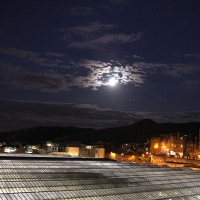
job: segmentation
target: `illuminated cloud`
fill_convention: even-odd
[[[194,76],[200,72],[200,66],[197,64],[186,64],[182,63],[170,64],[140,62],[134,62],[134,58],[139,57],[134,55],[132,63],[128,63],[125,59],[117,60],[111,60],[107,62],[100,60],[82,60],[77,62],[70,60],[62,54],[54,52],[49,52],[42,54],[31,52],[9,47],[1,47],[0,52],[3,54],[19,58],[20,60],[21,66],[17,66],[13,63],[5,62],[1,61],[0,69],[2,78],[1,82],[5,84],[10,84],[16,87],[30,89],[36,89],[44,91],[55,92],[63,90],[69,90],[71,87],[76,86],[82,88],[87,88],[98,89],[102,86],[108,85],[109,78],[114,77],[118,84],[124,85],[129,84],[136,86],[142,86],[148,77],[155,74],[162,76],[166,76],[178,78],[182,81],[178,84],[182,84],[190,88],[199,85],[198,77]],[[27,66],[27,61],[34,64],[35,70]],[[39,66],[43,66],[43,68],[38,68]],[[111,42],[108,38],[107,42]],[[117,41],[119,38],[116,38]]]

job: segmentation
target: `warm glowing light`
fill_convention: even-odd
[[[110,155],[111,159],[115,159],[116,157],[116,153],[111,152]]]
[[[158,144],[157,142],[154,146],[154,148],[158,148]]]
[[[109,79],[108,84],[111,86],[115,86],[117,82],[117,80],[116,79],[112,77],[112,78]]]

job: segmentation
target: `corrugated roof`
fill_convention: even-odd
[[[100,199],[104,200],[117,199],[131,199],[129,200],[138,199],[200,199],[200,171],[184,170],[173,168],[165,168],[156,166],[135,164],[127,162],[118,162],[114,161],[93,159],[94,160],[77,160],[75,159],[59,160],[50,159],[46,160],[19,159],[7,159],[0,159],[0,199],[73,199],[79,199],[84,198],[89,200]]]

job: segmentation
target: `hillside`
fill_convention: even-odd
[[[114,128],[103,129],[92,132],[89,134],[90,138],[90,141],[94,141],[98,139],[99,140],[117,143],[138,142],[136,143],[142,142],[140,143],[145,142],[154,136],[159,136],[160,134],[177,133],[179,132],[187,134],[192,134],[197,135],[199,131],[200,127],[200,122],[198,123],[195,122],[191,123],[157,123],[149,119],[145,119],[145,120],[140,121],[128,126],[126,126]]]
[[[129,142],[145,142],[152,137],[161,134],[175,133],[179,132],[187,134],[191,133],[197,135],[199,131],[200,127],[200,122],[182,123],[157,123],[149,119],[145,119],[132,124],[132,125],[113,128],[102,129],[98,130],[88,128],[66,127],[37,127],[33,128],[0,133],[0,141],[4,141],[11,142],[15,141],[24,142],[38,142],[45,141],[49,140],[58,142],[73,141],[81,141],[88,144],[94,142],[98,141],[98,140],[106,142],[118,143],[119,144]]]
[[[53,140],[57,138],[70,137],[71,137],[80,133],[86,133],[92,131],[94,131],[94,129],[87,128],[67,127],[36,127],[32,128],[19,130],[16,130],[8,132],[4,132],[0,133],[0,141],[12,142],[19,141],[17,142],[39,143],[43,141]],[[75,139],[78,140],[78,139],[79,138]]]

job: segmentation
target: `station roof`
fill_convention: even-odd
[[[27,199],[82,199],[93,200],[97,199],[108,200],[115,199],[119,200],[148,199],[200,199],[200,171],[184,170],[175,168],[163,167],[148,165],[135,164],[126,162],[120,162],[108,160],[89,159],[85,160],[78,159],[54,160],[53,158],[49,159],[28,159],[30,158],[22,159],[18,158],[12,159],[0,157],[0,178],[1,182],[0,187],[0,199]]]

